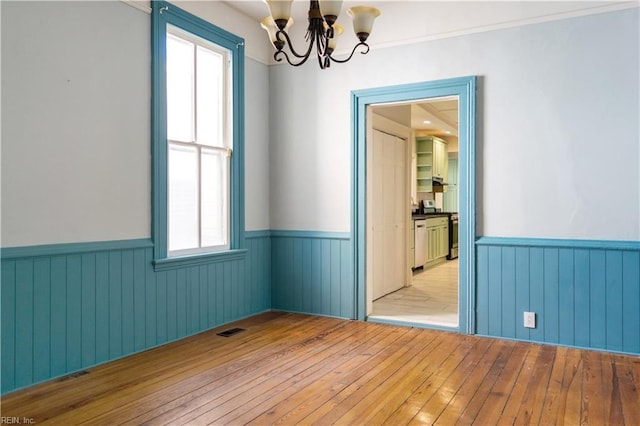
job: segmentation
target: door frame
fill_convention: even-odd
[[[458,185],[459,207],[459,294],[458,310],[459,316],[458,327],[450,330],[471,334],[475,332],[475,292],[476,272],[475,265],[476,213],[476,184],[475,180],[476,146],[476,76],[456,78],[352,91],[351,101],[352,119],[352,217],[351,236],[353,244],[353,254],[355,297],[355,311],[357,320],[366,320],[366,234],[367,130],[371,123],[367,123],[367,105],[400,102],[407,102],[449,96],[458,96],[459,108],[459,180]],[[421,327],[429,327],[428,325],[410,324]]]

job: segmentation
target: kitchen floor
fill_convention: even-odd
[[[458,327],[458,259],[454,259],[424,271],[420,270],[413,274],[413,285],[396,291],[374,301],[371,317],[379,319],[418,323],[449,327]]]

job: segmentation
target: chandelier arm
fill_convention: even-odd
[[[283,30],[279,30],[276,34],[277,40],[283,41],[280,37],[280,35],[283,35],[286,41],[286,43],[289,49],[294,56],[300,58],[304,58],[304,61],[302,63],[309,57],[313,46],[313,42],[309,43],[309,46],[307,50],[304,54],[299,54],[294,48],[291,40],[287,32]],[[288,57],[285,52],[288,62],[291,63],[288,59]]]
[[[367,49],[359,53],[363,54],[367,54],[370,50],[369,45],[364,42],[359,42],[359,43],[355,45],[350,55],[345,59],[337,59],[331,56],[332,55],[327,55],[330,59],[332,61],[338,63],[345,63],[349,61],[352,57],[356,51],[358,47],[363,46]]]
[[[308,59],[310,55],[304,56],[299,56],[303,59],[299,62],[292,62],[289,56],[286,51],[280,50],[274,53],[273,57],[276,62],[282,62],[283,59],[278,56],[284,56],[284,57],[289,64],[296,67],[301,65],[305,63]]]

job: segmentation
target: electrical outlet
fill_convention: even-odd
[[[529,328],[536,328],[536,314],[533,312],[524,312],[524,327]]]

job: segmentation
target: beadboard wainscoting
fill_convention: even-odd
[[[278,310],[330,316],[350,319],[355,318],[355,290],[353,276],[353,249],[350,233],[341,233],[306,231],[275,231],[271,231],[272,269],[271,281],[272,289],[272,309]]]
[[[2,248],[2,349],[2,394],[144,350],[270,309],[353,319],[356,314],[356,292],[353,267],[353,243],[349,233],[274,230],[245,232],[245,249],[235,257],[208,263],[155,270],[153,264],[153,246],[150,239],[13,248]],[[476,321],[475,333],[482,335],[636,354],[640,354],[640,242],[586,241],[483,237],[477,240]],[[523,328],[524,311],[536,312],[536,329]]]
[[[640,242],[563,240],[482,237],[477,242],[476,333],[484,335],[635,354],[640,354]],[[536,313],[536,328],[523,327],[523,315],[525,311]]]
[[[229,260],[219,261],[213,260],[207,264],[156,271],[153,265],[153,246],[150,240],[69,244],[2,249],[2,326],[1,372],[3,393],[74,372],[178,339],[270,309],[270,242],[268,232],[246,232],[245,253]]]

